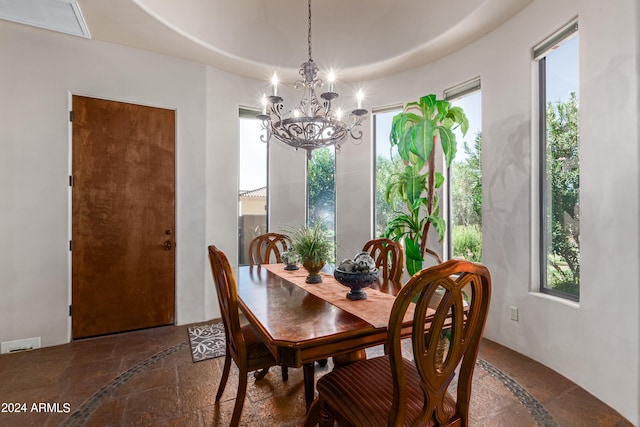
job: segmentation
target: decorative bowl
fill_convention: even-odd
[[[282,260],[286,265],[284,269],[287,270],[298,270],[299,268],[297,264],[299,261],[300,263],[300,257],[296,252],[292,251],[286,251],[282,253],[281,258]]]
[[[351,291],[346,295],[349,300],[358,300],[367,299],[367,294],[362,289],[367,287],[376,282],[379,278],[379,271],[376,267],[368,271],[358,272],[349,272],[336,268],[334,271],[334,276],[338,282],[347,287],[351,288]]]

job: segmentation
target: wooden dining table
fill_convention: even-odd
[[[239,266],[237,276],[237,283],[240,309],[261,339],[269,346],[279,365],[290,367],[303,367],[304,377],[305,400],[308,408],[315,396],[314,371],[314,362],[336,356],[347,354],[387,342],[387,324],[395,296],[373,289],[366,289],[368,299],[360,301],[351,301],[345,297],[350,288],[340,285],[329,273],[323,273],[323,283],[311,285],[304,284],[305,270],[290,271],[284,270],[284,263],[252,266]],[[411,321],[407,316],[406,336],[411,334]]]

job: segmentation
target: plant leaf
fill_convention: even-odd
[[[414,131],[413,135],[415,142],[415,154],[419,156],[422,160],[426,162],[431,154],[434,146],[434,124],[429,120],[424,120],[414,126]]]
[[[444,219],[438,216],[428,215],[427,218],[433,225],[436,230],[438,235],[439,241],[443,241],[445,233],[446,229],[446,223]]]
[[[449,101],[445,100],[437,100],[436,103],[436,107],[438,115],[437,118],[439,122],[440,122],[444,121],[448,113],[450,104]]]
[[[454,106],[449,109],[447,116],[460,125],[462,136],[466,135],[467,131],[468,131],[469,125],[468,119],[462,108],[458,106]]]
[[[457,146],[455,136],[450,128],[440,126],[438,129],[441,143],[445,157],[446,167],[449,168],[456,154]]]
[[[420,106],[424,117],[429,119],[433,119],[433,113],[436,107],[436,94],[430,94],[424,96],[420,98]]]
[[[407,257],[406,262],[407,272],[408,270],[409,275],[413,276],[414,275],[422,269],[422,262],[420,261],[411,259]]]
[[[408,258],[422,262],[423,258],[420,249],[419,244],[410,239],[405,239],[406,254]]]
[[[408,272],[412,275],[419,271],[422,267],[424,259],[420,251],[419,245],[410,239],[405,239],[406,256],[406,264]]]
[[[414,205],[415,201],[420,198],[426,183],[426,176],[419,174],[413,174],[407,177],[406,190],[406,194],[408,201],[410,205]]]

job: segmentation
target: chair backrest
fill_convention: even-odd
[[[421,414],[422,418],[414,425],[444,425],[453,418],[460,417],[463,426],[468,425],[468,413],[473,373],[478,353],[479,345],[486,321],[491,291],[491,280],[489,271],[482,265],[462,260],[450,260],[443,263],[416,273],[403,288],[396,298],[390,317],[388,343],[394,387],[394,398],[389,425],[404,425],[404,418],[407,402],[405,367],[402,360],[401,335],[403,319],[409,306],[414,308],[412,342],[415,365],[420,376],[424,399],[424,408]],[[445,397],[459,365],[460,366],[455,403]],[[444,355],[444,360],[438,358],[438,348],[441,337],[449,335],[449,346]],[[435,311],[429,307],[439,300]],[[424,324],[425,328],[415,327]]]
[[[231,268],[227,257],[224,252],[219,250],[216,246],[212,245],[208,247],[209,256],[213,278],[216,289],[227,342],[227,350],[232,352],[230,355],[238,360],[245,360],[247,357],[245,341],[241,328],[239,316],[238,297],[235,277]]]
[[[287,235],[276,233],[266,233],[256,237],[251,241],[249,250],[250,256],[250,265],[263,264],[270,264],[274,259],[276,263],[282,263],[281,254],[288,250],[289,242]]]
[[[376,266],[381,272],[381,277],[380,290],[388,293],[397,294],[402,286],[402,279],[404,260],[404,253],[402,247],[398,242],[385,238],[381,238],[367,241],[361,251],[369,253],[371,257],[375,260]]]

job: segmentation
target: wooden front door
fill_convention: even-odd
[[[72,335],[74,339],[175,323],[175,111],[73,95],[72,105]]]

